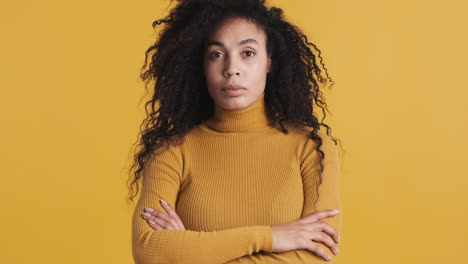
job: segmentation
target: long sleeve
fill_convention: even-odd
[[[317,143],[311,139],[307,141],[304,149],[301,166],[301,174],[303,179],[304,193],[304,204],[301,218],[302,218],[316,211],[327,210],[331,209],[336,210],[342,210],[342,203],[340,197],[339,180],[341,173],[340,161],[336,146],[330,137],[323,130],[319,130],[317,134],[322,138],[322,145],[320,148],[324,154],[324,170],[322,174],[322,183],[316,188],[319,183],[320,161],[320,154],[316,148]],[[331,257],[331,261],[326,261],[316,255],[312,255],[310,251],[302,250],[297,250],[297,253],[306,260],[311,260],[306,263],[335,263],[336,259],[339,255],[335,256],[323,243],[317,243],[322,246]],[[332,226],[340,235],[342,227],[342,211],[334,217],[325,218],[321,220]],[[313,203],[318,199],[315,209]]]
[[[133,214],[132,225],[132,247],[133,257],[136,264],[167,263],[189,263],[193,264],[200,263],[206,264],[215,263],[222,263],[263,250],[267,252],[272,252],[272,235],[271,226],[248,226],[210,232],[200,232],[188,230],[165,230],[157,231],[151,228],[142,215],[144,208],[150,207],[162,212],[166,213],[158,200],[163,199],[168,202],[170,206],[174,209],[182,179],[184,163],[182,153],[179,146],[171,146],[157,155],[148,163],[143,171],[142,190]]]
[[[330,137],[323,132],[323,130],[319,130],[318,134],[323,140],[321,148],[325,155],[324,160],[324,170],[322,174],[322,182],[318,188],[319,198],[315,209],[314,204],[317,198],[317,185],[319,181],[320,159],[319,153],[316,148],[317,144],[314,140],[308,139],[300,156],[300,166],[303,184],[304,198],[304,203],[301,218],[302,218],[316,211],[321,210],[336,209],[342,211],[342,206],[339,191],[340,162],[337,149]],[[336,263],[336,259],[339,255],[335,256],[328,247],[319,242],[318,244],[331,256],[331,260],[327,261],[308,250],[295,250],[277,253],[260,254],[248,259],[257,263],[288,263],[293,264],[306,263],[310,264],[325,263]],[[326,222],[331,226],[336,229],[340,235],[342,227],[342,213],[333,217],[320,220]],[[244,263],[244,258],[248,257],[245,256],[228,263]]]

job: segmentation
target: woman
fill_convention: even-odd
[[[134,212],[132,235],[133,255],[136,263],[317,263],[335,260],[327,250],[336,255],[341,227],[341,216],[330,209],[342,209],[338,190],[339,160],[334,141],[328,135],[330,128],[317,120],[313,112],[316,106],[326,110],[326,105],[321,96],[320,85],[328,83],[317,63],[317,57],[307,46],[315,47],[298,29],[284,20],[281,8],[265,8],[264,1],[254,0],[187,0],[179,2],[167,18],[155,21],[153,25],[166,24],[157,41],[146,53],[151,62],[141,78],[146,81],[154,80],[154,95],[147,105],[151,105],[141,137],[141,150],[135,156],[135,170],[131,188],[142,178],[141,194]],[[328,128],[326,134],[321,126]]]

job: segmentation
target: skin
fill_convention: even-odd
[[[305,249],[313,252],[327,261],[331,260],[330,256],[327,254],[325,250],[312,241],[323,243],[336,255],[339,253],[336,244],[340,242],[340,238],[336,230],[325,222],[319,220],[329,217],[335,216],[341,212],[334,210],[319,210],[300,219],[283,224],[272,226],[273,240],[273,252],[285,252],[298,249]],[[167,214],[151,208],[145,208],[145,212],[142,216],[154,230],[186,230],[180,218],[172,207],[161,200],[161,204]]]
[[[216,105],[225,109],[239,109],[247,107],[254,103],[264,92],[266,84],[266,78],[271,66],[271,59],[266,52],[266,33],[255,24],[241,18],[230,18],[223,23],[209,36],[203,59],[205,77],[208,90]],[[321,219],[334,216],[338,213],[331,210],[324,210],[315,212],[301,219],[283,224],[272,226],[274,242],[273,247],[273,252],[284,252],[299,249],[306,249],[312,251],[326,260],[330,260],[328,254],[314,242],[321,242],[330,248],[336,256],[338,252],[336,244],[340,240],[337,231]],[[187,230],[175,210],[161,200],[161,205],[167,213],[161,212],[152,208],[146,208],[142,216],[154,230]],[[223,87],[229,84],[241,85],[246,88],[243,94],[236,96],[229,95],[223,91]]]
[[[173,209],[166,203],[161,200],[161,204],[167,213],[167,214],[159,211],[152,208],[144,208],[145,213],[142,214],[143,218],[148,221],[149,225],[156,230],[186,230],[180,218],[177,214],[174,209]]]
[[[254,103],[264,92],[266,84],[266,78],[271,66],[271,57],[267,56],[266,43],[266,34],[255,24],[240,18],[231,18],[222,23],[211,35],[208,39],[204,57],[204,69],[206,80],[208,90],[216,105],[225,109],[239,109],[244,108]],[[247,89],[242,95],[236,96],[227,95],[222,89],[226,84],[234,84],[243,86]]]

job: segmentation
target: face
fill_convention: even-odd
[[[230,18],[223,23],[209,36],[204,55],[204,70],[208,89],[210,94],[217,105],[225,109],[237,109],[244,108],[254,103],[264,93],[266,82],[266,76],[269,71],[271,63],[271,58],[267,55],[266,46],[266,34],[255,24],[247,20],[240,18]],[[241,85],[241,89],[234,90],[230,88],[239,88]]]

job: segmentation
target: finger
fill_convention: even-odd
[[[322,221],[317,221],[316,224],[318,224],[321,230],[321,231],[326,233],[331,237],[334,239],[335,243],[339,243],[340,240],[338,232],[331,226],[326,222]]]
[[[338,210],[320,210],[322,211],[317,211],[303,218],[304,219],[307,221],[311,221],[314,222],[324,218],[331,217],[332,217],[340,213],[340,211]]]
[[[313,242],[309,240],[311,242],[307,244],[306,249],[312,252],[313,252],[324,259],[328,261],[331,260],[331,257],[327,254],[325,250],[318,245],[318,244]]]
[[[327,246],[333,254],[337,255],[338,253],[338,249],[336,244],[328,234],[323,232],[315,232],[311,237],[312,240],[316,242],[319,242]]]
[[[148,222],[151,221],[159,225],[162,229],[167,230],[171,230],[178,229],[171,224],[157,217],[154,218],[148,221]]]
[[[172,224],[173,220],[171,219],[173,218],[168,215],[164,213],[154,209],[152,209],[148,208],[144,210],[147,211],[148,215],[149,213],[151,217],[156,217],[167,222],[167,223]],[[148,219],[150,219],[149,217]]]
[[[155,222],[160,223],[160,226],[163,227],[169,226],[174,227],[170,217],[166,214],[158,211],[154,209],[151,210],[153,211],[146,209],[144,210],[148,212],[142,214],[144,219],[149,220],[151,220]],[[160,221],[155,221],[158,220]]]
[[[177,214],[168,203],[164,200],[160,200],[161,203],[163,208],[165,209],[169,216],[170,216],[176,220],[176,222],[180,229],[186,230],[180,218]]]
[[[179,222],[180,220],[178,216],[175,211],[171,208],[169,204],[163,200],[161,198],[160,202],[163,208],[168,214],[169,217],[171,217],[171,219],[174,225],[181,229],[182,227]]]
[[[165,230],[161,227],[156,223],[151,220],[148,221],[148,222],[151,227],[156,230]]]

